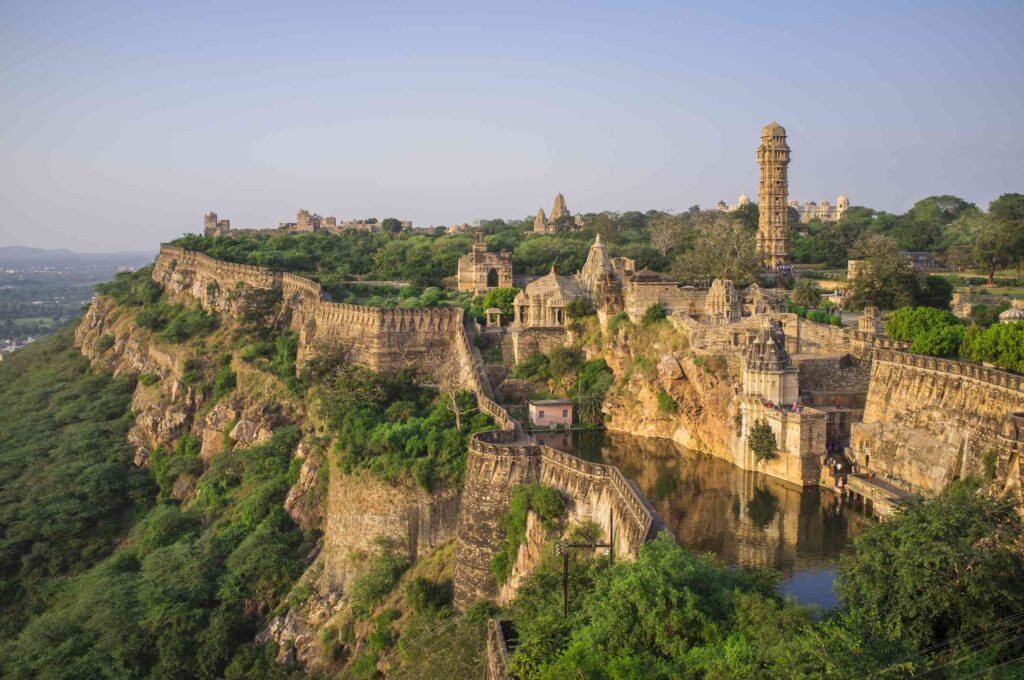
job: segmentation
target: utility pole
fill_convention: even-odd
[[[567,619],[568,613],[569,560],[569,556],[572,549],[585,548],[591,549],[604,548],[609,548],[609,564],[614,565],[614,532],[613,515],[609,510],[609,543],[571,543],[565,540],[559,541],[556,545],[556,552],[561,554],[562,560],[563,619]]]

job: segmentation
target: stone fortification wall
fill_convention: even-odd
[[[638,323],[648,308],[654,304],[659,304],[671,314],[677,313],[693,317],[703,316],[707,290],[691,288],[681,288],[677,283],[663,282],[632,282],[626,285],[624,293],[624,310],[634,323]]]
[[[507,639],[507,628],[511,627],[511,622],[488,619],[487,624],[487,643],[485,680],[508,680],[512,677],[506,668],[509,654]]]
[[[873,351],[872,371],[864,413],[864,423],[854,424],[851,435],[851,450],[858,462],[910,491],[932,493],[939,491],[953,479],[973,474],[984,475],[984,457],[998,450],[1000,424],[1007,415],[1024,410],[1024,377],[972,364],[883,349]]]
[[[455,580],[455,605],[462,609],[482,598],[493,597],[499,589],[490,570],[490,561],[504,536],[500,524],[516,486],[538,482],[559,490],[566,498],[570,519],[576,521],[592,521],[601,526],[607,538],[614,524],[614,541],[617,557],[634,558],[640,547],[650,536],[655,523],[655,513],[639,491],[613,466],[591,463],[552,448],[522,443],[513,431],[494,431],[476,435],[470,442],[463,493],[463,508],[458,535]]]
[[[775,321],[780,324],[786,339],[786,349],[791,355],[804,354],[851,354],[861,357],[869,357],[873,349],[904,350],[909,344],[851,328],[833,326],[803,319],[792,313],[770,313],[746,317],[732,323],[713,325],[705,324],[683,315],[675,314],[669,317],[674,327],[687,336],[691,347],[708,353],[727,354],[743,348],[767,320]]]
[[[332,346],[345,345],[356,359],[377,370],[394,369],[414,364],[435,353],[443,354],[449,349],[463,323],[463,311],[457,308],[385,309],[325,301],[320,285],[312,280],[289,273],[276,273],[260,267],[223,262],[202,254],[163,244],[154,267],[153,279],[175,294],[186,294],[196,299],[208,310],[230,313],[238,311],[239,290],[280,288],[285,310],[284,317],[292,329],[299,331],[299,365],[319,351],[328,351]],[[470,370],[469,364],[471,351],[456,351],[466,370]]]

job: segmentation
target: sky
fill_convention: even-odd
[[[1024,2],[916,2],[802,3],[528,2],[190,2],[0,2],[0,243],[89,251],[155,249],[156,244],[202,228],[203,213],[212,209],[236,227],[266,227],[293,220],[299,208],[340,218],[399,217],[423,226],[532,215],[562,191],[572,212],[705,208],[757,190],[756,150],[760,128],[774,119],[787,128],[791,148],[790,197],[803,201],[849,195],[852,204],[901,213],[926,195],[950,193],[983,206],[1004,192],[1024,192]]]

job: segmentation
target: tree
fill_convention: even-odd
[[[650,235],[652,245],[664,256],[675,246],[683,228],[682,220],[676,216],[658,212],[647,224],[647,229]]]
[[[390,217],[382,220],[381,227],[383,231],[392,234],[396,234],[402,231],[402,222],[395,218]]]
[[[853,253],[865,260],[861,272],[851,283],[851,295],[848,303],[852,309],[859,309],[871,304],[883,309],[894,309],[912,304],[919,292],[920,285],[909,258],[901,251],[893,238],[879,234],[869,234],[859,240]]]
[[[1024,609],[1024,557],[1018,548],[1023,529],[1012,499],[979,494],[977,482],[956,481],[931,501],[911,505],[890,520],[874,527],[856,540],[854,554],[842,558],[835,588],[849,615],[875,622],[886,637],[912,641],[918,649],[956,639],[960,634],[995,623]]]
[[[1024,259],[1024,194],[1004,194],[990,203],[989,208],[989,216],[994,220],[1002,234],[1008,263],[1014,264],[1016,268],[1016,278],[1021,279],[1021,264]]]
[[[520,292],[518,288],[511,287],[509,288],[494,288],[488,291],[484,297],[483,304],[484,309],[495,307],[499,309],[506,320],[511,320],[514,314],[513,303],[516,295]]]
[[[778,448],[775,435],[766,419],[761,418],[755,422],[748,435],[748,443],[758,462],[762,462],[772,460],[777,457]]]
[[[748,231],[755,234],[758,228],[759,216],[759,207],[755,202],[739,206],[731,215]],[[799,223],[799,216],[795,222]]]
[[[755,236],[739,221],[727,215],[718,215],[695,240],[694,247],[680,254],[676,259],[673,272],[683,281],[703,280],[721,278],[736,281],[752,281],[759,268],[758,260],[755,250]]]
[[[460,396],[465,392],[470,390],[470,368],[464,366],[457,353],[446,347],[438,347],[428,353],[425,364],[428,368],[433,382],[438,390],[444,397],[449,409],[454,414],[456,431],[462,432],[462,417],[467,411],[460,402]]]
[[[931,307],[907,307],[895,311],[886,322],[886,332],[894,339],[911,343],[910,350],[915,353],[944,357],[958,357],[965,330],[959,319],[947,310],[942,310]]]
[[[817,308],[820,304],[821,300],[820,289],[816,282],[811,279],[801,278],[795,284],[792,294],[792,299],[795,304],[810,309]]]
[[[975,326],[970,327],[965,334],[961,348],[961,356],[971,361],[991,363],[1000,368],[1024,374],[1024,323],[996,323],[985,329]]]
[[[920,289],[916,299],[916,303],[921,306],[933,307],[939,309],[948,309],[953,296],[953,285],[944,277],[932,275],[927,275],[920,279]]]

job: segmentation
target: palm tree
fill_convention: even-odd
[[[576,398],[576,403],[577,413],[581,421],[593,424],[600,424],[602,417],[602,412],[603,398],[601,394],[591,391],[585,391],[578,394]]]
[[[802,278],[796,282],[792,294],[792,299],[795,304],[810,309],[818,307],[821,300],[821,292],[818,286],[813,280]]]

